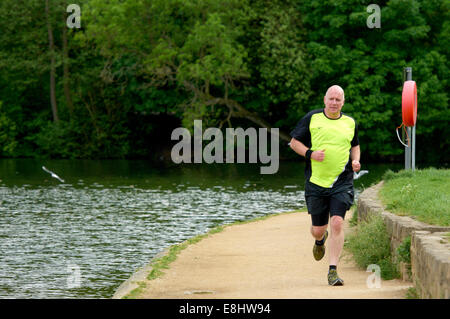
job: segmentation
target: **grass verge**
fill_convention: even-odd
[[[383,177],[384,183],[379,193],[381,199],[383,203],[389,211],[398,215],[405,215],[413,217],[420,221],[430,224],[444,226],[450,226],[450,170],[430,168],[422,170],[408,171],[403,170],[396,173],[388,170]]]
[[[223,231],[227,227],[235,225],[244,224],[264,220],[277,215],[286,214],[297,213],[302,211],[290,211],[288,212],[271,214],[260,217],[254,219],[243,221],[237,221],[230,224],[222,225],[216,227],[212,229],[208,232],[204,234],[198,235],[187,240],[181,243],[170,246],[167,253],[163,256],[152,261],[151,264],[152,269],[147,277],[147,280],[150,281],[160,277],[164,275],[164,270],[169,269],[169,265],[174,261],[175,261],[179,253],[190,245],[194,244],[209,236]],[[139,296],[147,286],[145,282],[140,282],[137,287],[122,298],[123,299],[135,299],[139,297]]]
[[[390,245],[390,239],[383,220],[381,216],[375,215],[366,221],[363,221],[356,225],[354,231],[348,235],[345,244],[346,249],[351,252],[357,265],[363,269],[367,269],[369,265],[374,264],[379,266],[381,271],[381,279],[388,280],[400,277],[397,267],[391,254]]]

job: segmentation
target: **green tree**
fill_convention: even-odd
[[[450,41],[449,0],[394,0],[378,2],[381,9],[381,29],[371,29],[366,26],[368,1],[311,0],[306,2],[255,0],[151,0],[80,0],[82,28],[69,30],[65,23],[68,0],[28,1],[3,0],[0,4],[0,94],[2,102],[3,144],[11,145],[3,156],[106,157],[151,156],[157,143],[170,145],[170,127],[181,124],[191,128],[194,119],[200,118],[209,126],[256,126],[281,128],[281,138],[291,140],[287,134],[304,114],[312,109],[323,107],[323,95],[329,86],[338,83],[346,90],[346,104],[343,110],[358,120],[363,160],[402,160],[403,148],[396,139],[395,129],[401,122],[402,71],[405,66],[411,66],[418,85],[419,106],[417,127],[418,161],[447,161],[449,145],[448,130],[448,49]],[[53,36],[53,46],[49,40],[49,29]]]
[[[16,139],[17,133],[17,125],[9,116],[5,111],[1,101],[0,102],[0,147],[1,145],[0,152],[1,156],[9,157],[13,155],[17,146],[18,142]]]
[[[441,50],[440,43],[445,42],[445,28],[441,28],[442,22],[448,20],[448,1],[405,1],[393,0],[379,4],[381,8],[381,29],[369,29],[366,25],[366,20],[369,14],[365,11],[371,1],[352,1],[340,2],[330,0],[303,2],[300,7],[308,33],[308,50],[313,71],[311,87],[317,93],[310,103],[314,108],[322,105],[322,94],[329,85],[336,83],[344,87],[346,95],[345,111],[354,116],[359,123],[361,146],[365,157],[387,159],[403,153],[403,149],[395,137],[395,128],[401,124],[401,97],[403,68],[410,65],[413,69],[413,77],[418,83],[419,102],[417,131],[418,141],[433,140],[437,135],[444,136],[448,129],[440,120],[448,122],[448,97],[446,89],[449,77],[446,57]],[[420,143],[427,152],[418,152],[418,160],[430,160],[430,154],[435,154],[435,160],[448,158],[448,153],[444,154],[435,151],[437,144],[432,143]],[[444,138],[441,143],[448,146],[449,138]],[[438,121],[436,115],[441,117]]]

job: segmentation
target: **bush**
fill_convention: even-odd
[[[372,216],[368,221],[364,221],[357,225],[354,233],[348,236],[346,243],[346,246],[353,255],[355,261],[358,266],[364,269],[366,269],[368,265],[373,264],[379,265],[381,270],[381,277],[386,280],[400,277],[390,251],[390,239],[388,234],[382,217],[377,215],[378,216]]]
[[[393,179],[397,176],[396,175],[392,170],[388,169],[384,174],[382,178],[385,181]]]
[[[410,264],[411,262],[410,248],[411,246],[411,236],[406,237],[397,249],[397,253],[400,261]]]
[[[14,156],[15,154],[14,152],[19,142],[16,140],[17,130],[17,126],[15,122],[10,118],[6,112],[4,112],[1,100],[0,103],[0,155],[5,156]]]

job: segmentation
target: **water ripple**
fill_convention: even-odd
[[[215,186],[206,189],[185,184],[176,185],[172,190],[142,188],[126,185],[109,188],[97,183],[89,185],[80,180],[73,185],[40,186],[0,187],[0,253],[0,298],[109,298],[117,287],[137,269],[169,245],[180,242],[220,224],[249,219],[271,213],[304,208],[304,192],[294,187],[287,187],[283,190],[251,190],[252,184],[248,183],[245,189],[236,190],[232,187]]]

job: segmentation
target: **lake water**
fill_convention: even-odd
[[[238,164],[196,164],[155,168],[145,161],[113,160],[58,160],[2,159],[0,163],[0,298],[110,298],[121,283],[127,279],[139,268],[145,265],[157,254],[172,244],[179,243],[193,236],[204,233],[215,226],[253,218],[278,212],[297,210],[305,208],[304,193],[303,162],[281,162],[278,174],[264,176],[259,173],[260,165]],[[401,165],[378,165],[363,166],[371,172],[355,182],[356,193],[381,179],[382,174],[388,169],[399,170]],[[43,170],[42,165],[57,174],[65,181],[59,181]]]

